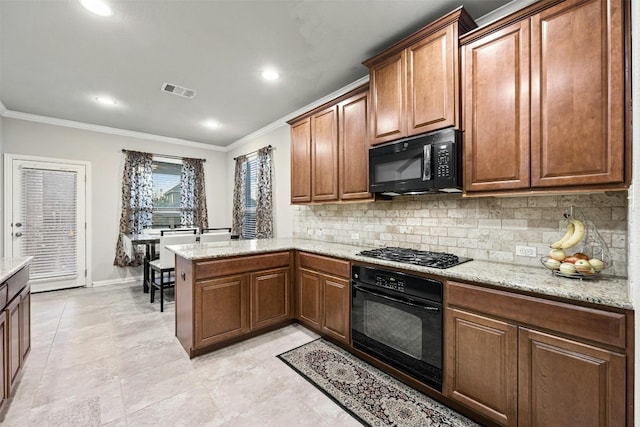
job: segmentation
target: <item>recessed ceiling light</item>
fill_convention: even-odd
[[[203,125],[206,127],[213,129],[219,128],[220,127],[220,123],[214,120],[208,120],[203,123]]]
[[[112,11],[108,5],[104,1],[100,0],[80,0],[80,4],[88,10],[97,15],[106,17],[112,15]]]
[[[278,79],[279,78],[279,74],[275,69],[271,68],[265,68],[261,73],[262,77],[266,80],[270,81],[274,81]]]
[[[118,102],[114,99],[107,97],[96,97],[95,100],[97,102],[104,105],[110,105],[110,106],[118,104],[116,103]]]

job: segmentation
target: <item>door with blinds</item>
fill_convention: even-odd
[[[30,283],[34,292],[84,286],[86,282],[86,177],[86,166],[82,164],[21,159],[7,155],[4,167],[11,167],[11,175],[5,174],[10,182],[5,182],[5,190],[11,194],[5,199],[10,206],[6,206],[6,213],[11,218],[5,218],[5,254],[10,257],[33,256],[30,268]]]

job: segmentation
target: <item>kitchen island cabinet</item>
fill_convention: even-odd
[[[465,142],[464,149],[464,188],[467,195],[530,191],[540,192],[592,190],[625,190],[630,183],[630,134],[625,121],[629,86],[625,72],[625,49],[629,32],[625,25],[625,2],[621,0],[543,0],[492,24],[462,36],[461,43]]]
[[[16,385],[26,361],[31,347],[30,342],[30,287],[28,283],[29,277],[29,263],[33,257],[22,257],[24,258],[0,259],[0,308],[0,355],[2,371],[0,375],[0,407],[14,393]]]
[[[447,285],[447,306],[445,312],[445,395],[504,426],[565,425],[598,426],[612,426],[625,425],[629,400],[626,379],[626,366],[631,344],[627,344],[627,324],[633,320],[623,313],[577,306],[450,281]]]
[[[292,264],[290,251],[265,254],[193,261],[177,255],[176,270],[176,336],[191,358],[205,352],[217,345],[248,336],[259,330],[288,323],[292,317],[290,271]]]

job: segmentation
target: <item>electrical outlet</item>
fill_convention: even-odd
[[[315,235],[317,236],[321,236],[322,234],[322,230],[320,229],[316,229],[315,231]]]
[[[351,233],[351,239],[355,240],[359,240],[359,233]]]
[[[308,236],[309,235],[313,235],[314,233],[313,229],[309,228],[307,231]]]
[[[516,256],[535,257],[537,256],[537,251],[535,247],[523,246],[516,246],[515,251]]]

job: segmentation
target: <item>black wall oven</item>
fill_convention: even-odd
[[[359,349],[399,369],[441,391],[442,385],[442,283],[431,279],[364,266],[352,265],[352,338],[354,347]]]

